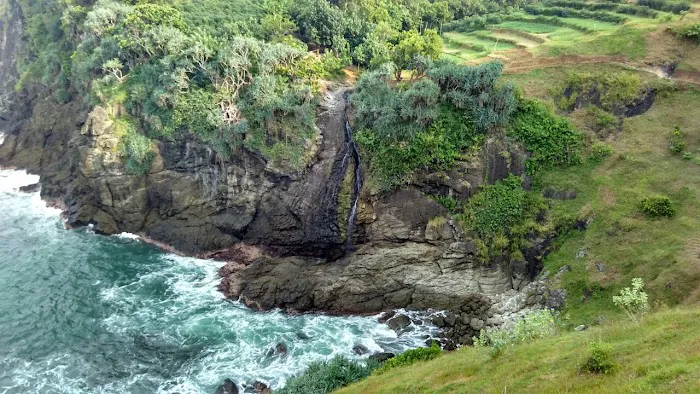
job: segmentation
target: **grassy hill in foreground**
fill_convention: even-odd
[[[565,392],[608,393],[648,392],[653,393],[683,393],[700,392],[700,333],[697,329],[700,321],[700,308],[661,311],[648,316],[639,324],[629,321],[599,326],[583,332],[570,332],[554,337],[516,346],[494,359],[484,350],[470,347],[446,354],[434,360],[391,370],[383,374],[374,376],[338,391],[339,394],[398,393],[557,393]],[[580,367],[589,356],[589,343],[602,341],[611,345],[615,368],[611,374],[595,374],[580,371]]]

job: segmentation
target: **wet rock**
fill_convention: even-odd
[[[262,394],[272,394],[272,390],[268,387],[268,385],[262,382],[258,381],[254,381],[252,385],[251,385],[246,388],[246,392],[249,388],[251,393]]]
[[[398,333],[404,332],[408,328],[411,323],[410,317],[400,314],[388,320],[386,324],[390,327],[389,328]]]
[[[394,311],[386,311],[388,312],[384,312],[379,316],[378,321],[379,323],[383,324],[387,322],[388,320],[396,315],[396,312]]]
[[[395,357],[395,354],[387,352],[379,352],[381,353],[376,353],[369,356],[369,359],[376,361],[380,363]]]
[[[454,326],[457,319],[454,313],[447,313],[444,319],[446,325],[452,327]]]
[[[353,352],[357,355],[364,355],[368,353],[369,351],[370,350],[366,347],[360,344],[359,344],[357,345],[356,345],[352,348]]]
[[[276,344],[274,348],[269,349],[266,354],[267,357],[280,356],[286,356],[288,350],[285,344],[280,342],[281,343]]]
[[[444,316],[440,315],[437,315],[433,317],[432,320],[433,325],[434,325],[439,328],[442,328],[446,326]]]
[[[425,341],[425,345],[428,347],[431,347],[436,346],[440,347],[440,343],[438,340],[434,339],[429,339]]]
[[[40,183],[37,183],[33,184],[19,187],[19,191],[25,193],[34,193],[40,191],[41,187]]]
[[[239,394],[239,391],[237,385],[230,379],[225,379],[224,383],[218,386],[215,392],[215,394]]]

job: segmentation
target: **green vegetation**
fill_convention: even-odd
[[[690,4],[686,1],[680,1],[658,0],[637,0],[637,4],[641,6],[646,6],[650,8],[662,11],[671,12],[677,14],[690,9]]]
[[[484,186],[482,190],[469,201],[464,220],[483,240],[491,240],[498,236],[502,237],[506,236],[505,232],[516,224],[521,222],[526,209],[526,193],[521,186],[521,179],[515,176],[511,176],[492,185]]]
[[[669,198],[665,196],[649,196],[642,199],[639,204],[639,209],[648,216],[653,218],[662,217],[672,217],[675,213],[674,209]]]
[[[438,345],[435,344],[429,347],[412,349],[404,352],[384,362],[375,372],[375,374],[382,374],[394,368],[411,365],[419,361],[426,361],[434,359],[440,356],[443,352]]]
[[[570,73],[565,80],[563,87],[559,88],[561,95],[556,94],[559,98],[558,105],[563,110],[573,110],[575,106],[591,104],[614,113],[638,99],[649,89],[638,75],[630,72],[620,72],[615,74],[599,73]],[[615,121],[602,114],[603,118],[598,118],[604,126]]]
[[[638,321],[638,317],[649,312],[650,308],[649,306],[647,293],[643,291],[644,281],[640,278],[634,278],[632,281],[632,286],[629,288],[623,288],[618,296],[613,296],[613,303],[624,310],[633,321]]]
[[[331,3],[324,0],[301,0],[253,2],[248,0],[219,0],[163,2],[159,1],[78,0],[72,1],[41,0],[20,2],[27,21],[25,54],[21,66],[23,73],[18,89],[27,83],[47,85],[61,102],[79,96],[93,104],[124,107],[132,130],[148,138],[169,138],[179,132],[192,133],[210,145],[223,157],[228,157],[244,146],[277,163],[300,169],[308,162],[307,147],[316,132],[315,113],[322,80],[336,77],[350,63],[375,69],[392,60],[396,66],[396,75],[400,78],[402,70],[409,69],[417,78],[440,53],[441,41],[436,31],[461,8],[457,3],[395,0]]]
[[[503,67],[498,63],[490,63],[475,67],[466,67],[448,63],[438,63],[427,70],[428,77],[408,85],[390,86],[392,70],[389,66],[365,74],[357,83],[356,93],[352,96],[355,112],[357,134],[356,139],[361,148],[369,170],[370,180],[377,188],[388,189],[406,182],[420,169],[448,169],[453,163],[478,145],[489,130],[501,126],[507,122],[514,106],[513,87],[495,85]]]
[[[615,365],[612,358],[613,348],[608,344],[601,342],[592,342],[589,346],[590,356],[583,364],[580,368],[584,371],[592,373],[596,373],[609,374],[613,372]]]
[[[690,40],[700,44],[700,23],[696,22],[697,23],[689,23],[678,26],[672,29],[673,33],[678,37]]]
[[[436,360],[391,370],[384,374],[371,377],[337,391],[338,394],[368,393],[385,394],[406,392],[437,393],[470,393],[474,392],[493,393],[545,393],[568,392],[580,393],[663,392],[697,392],[700,386],[700,353],[698,349],[697,322],[700,317],[700,310],[695,308],[662,311],[648,315],[641,324],[628,321],[612,322],[581,332],[570,332],[519,344],[509,348],[497,358],[492,358],[489,351],[471,347],[445,354]],[[591,355],[585,351],[592,342],[604,342],[612,348],[610,358],[616,365],[612,373],[581,373],[582,367]],[[605,356],[596,355],[601,364],[608,364]]]
[[[318,362],[310,364],[307,370],[301,375],[289,380],[284,388],[274,391],[279,394],[325,394],[359,380],[368,376],[378,367],[378,362],[370,360],[363,362],[351,361],[341,356],[337,356],[326,362]]]
[[[541,103],[526,100],[521,102],[509,128],[509,134],[518,140],[523,142],[532,155],[527,162],[528,173],[533,174],[541,169],[556,166],[564,166],[582,163],[583,136],[564,118],[554,115]]]
[[[515,326],[509,329],[499,329],[491,328],[486,330],[482,329],[478,338],[474,337],[474,346],[478,348],[486,348],[494,358],[499,356],[509,348],[522,343],[528,343],[541,338],[551,337],[556,334],[557,330],[555,319],[551,311],[547,309],[534,311],[520,320],[516,322]]]

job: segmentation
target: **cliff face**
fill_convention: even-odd
[[[146,175],[128,174],[118,151],[119,140],[112,120],[119,108],[89,108],[78,99],[59,105],[43,91],[28,89],[18,93],[11,88],[14,83],[4,82],[0,92],[3,101],[1,131],[6,137],[0,148],[0,165],[24,168],[41,175],[42,197],[64,208],[69,226],[93,224],[99,233],[110,234],[124,232],[137,233],[186,253],[210,256],[231,262],[222,270],[224,291],[231,297],[240,297],[250,306],[262,309],[282,307],[300,311],[319,310],[343,313],[368,313],[394,308],[433,308],[485,313],[491,302],[465,311],[474,294],[495,295],[523,288],[534,276],[546,243],[523,265],[531,268],[518,271],[483,262],[473,243],[449,222],[429,225],[430,220],[447,212],[427,194],[440,194],[466,198],[485,182],[492,182],[510,173],[523,173],[525,152],[490,140],[481,156],[472,161],[459,163],[449,172],[422,174],[414,183],[392,193],[360,195],[357,219],[351,236],[358,249],[346,254],[344,228],[338,206],[344,180],[338,173],[348,174],[346,133],[346,88],[333,89],[324,99],[317,116],[318,139],[308,142],[312,162],[301,172],[272,165],[257,154],[243,149],[224,159],[188,133],[156,142],[156,157]],[[21,38],[21,15],[13,2],[12,16],[3,27],[3,45],[0,49],[0,81],[16,81],[15,65]]]

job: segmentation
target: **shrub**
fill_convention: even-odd
[[[672,13],[679,14],[684,11],[688,11],[690,8],[690,4],[686,1],[678,1],[656,0],[637,0],[637,4],[641,6],[646,6],[653,9]]]
[[[501,354],[509,347],[519,343],[528,342],[541,338],[552,336],[556,333],[556,326],[554,317],[552,313],[549,309],[541,309],[533,312],[517,322],[513,328],[509,329],[497,329],[493,328],[480,331],[480,336],[473,338],[475,347],[488,349],[493,357],[497,357]]]
[[[325,394],[344,386],[362,379],[370,375],[372,371],[378,367],[378,363],[375,361],[359,362],[351,361],[341,356],[337,356],[329,361],[312,363],[304,373],[288,381],[284,388],[274,391],[278,394]]]
[[[465,214],[470,226],[477,232],[482,239],[489,239],[521,221],[525,210],[525,201],[526,193],[521,186],[521,178],[512,175],[494,184],[486,186],[476,195],[470,199]]]
[[[601,342],[594,342],[589,345],[590,354],[589,358],[585,361],[581,367],[582,370],[587,372],[608,374],[613,372],[614,368],[614,363],[612,357],[612,347],[608,344]]]
[[[642,212],[648,216],[653,218],[664,217],[670,217],[674,216],[675,212],[673,207],[669,198],[665,196],[647,196],[641,200],[639,204],[639,208]]]
[[[599,160],[605,157],[612,155],[614,151],[611,145],[598,141],[597,141],[591,146],[591,151],[590,158],[593,160]]]
[[[119,143],[118,148],[125,165],[127,173],[134,174],[144,174],[148,172],[155,157],[155,152],[153,152],[153,144],[150,139],[138,132],[129,118],[119,118],[114,120],[115,126],[115,134],[119,139]]]
[[[560,7],[545,7],[528,5],[523,8],[526,13],[536,15],[556,16],[564,18],[574,17],[579,18],[593,19],[608,22],[619,24],[623,23],[628,19],[622,16],[599,11],[576,10],[576,9]]]
[[[541,169],[559,165],[571,165],[580,163],[583,146],[583,135],[574,128],[565,118],[555,115],[544,105],[535,101],[524,100],[520,103],[509,128],[509,135],[524,143],[528,151],[533,152],[527,162],[527,169],[530,175]]]
[[[442,205],[451,213],[452,213],[456,212],[459,206],[459,201],[455,198],[451,196],[441,195],[437,195],[433,197],[437,203],[438,203]]]
[[[690,23],[679,26],[672,29],[671,30],[677,37],[694,41],[700,45],[700,21],[695,23]]]
[[[419,361],[425,361],[434,359],[442,354],[442,350],[435,344],[430,347],[418,348],[409,350],[399,355],[384,362],[376,371],[377,374],[381,374],[393,368],[401,366],[407,366],[415,363]]]
[[[673,153],[681,153],[685,149],[686,145],[683,132],[680,130],[679,126],[676,125],[671,133],[670,137],[670,141],[669,148]]]
[[[637,321],[637,317],[642,315],[648,312],[650,308],[648,302],[648,295],[643,291],[644,281],[640,278],[634,278],[632,281],[632,286],[628,288],[623,288],[618,296],[613,296],[613,303],[624,310],[634,321]]]

